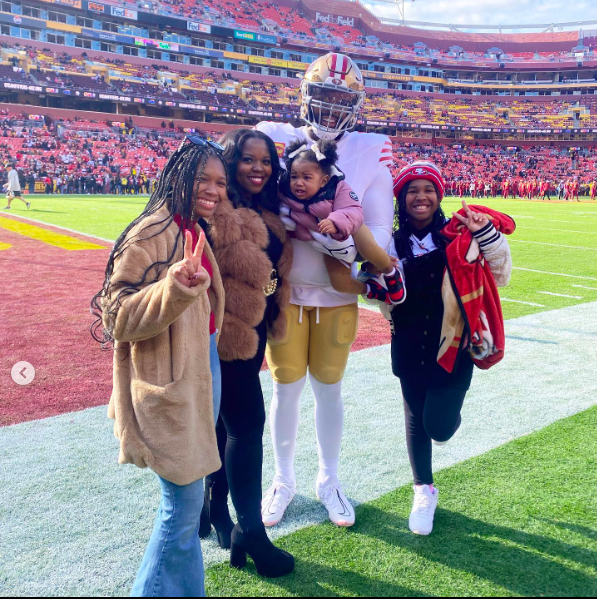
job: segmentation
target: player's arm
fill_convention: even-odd
[[[394,218],[394,207],[393,180],[389,168],[384,167],[379,170],[377,175],[365,192],[361,200],[365,219],[365,223],[371,231],[376,242],[382,249],[387,249],[390,244],[392,237]]]

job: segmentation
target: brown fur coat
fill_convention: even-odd
[[[211,239],[214,252],[222,276],[226,297],[225,313],[219,346],[219,357],[225,361],[253,359],[258,351],[258,336],[255,329],[263,320],[266,308],[266,299],[263,289],[269,284],[272,269],[276,268],[280,281],[274,297],[280,310],[279,315],[268,332],[270,338],[278,340],[285,336],[287,323],[284,311],[290,300],[290,285],[288,279],[292,264],[292,246],[281,220],[273,213],[263,210],[261,215],[248,208],[235,208],[228,200],[219,204],[211,221]],[[282,255],[277,266],[272,264],[266,252],[269,241],[267,226],[278,237],[284,246]]]
[[[217,327],[221,328],[224,310],[224,291],[217,263],[207,243],[204,251],[213,268],[213,279],[204,285],[188,288],[180,284],[172,274],[172,268],[163,270],[158,281],[144,286],[137,292],[124,298],[114,320],[113,336],[116,341],[114,355],[113,390],[108,411],[109,417],[115,420],[114,431],[120,442],[119,463],[131,463],[142,468],[149,467],[162,477],[178,485],[188,485],[219,469],[220,465],[215,430],[210,362],[209,320],[211,312],[215,314]],[[174,248],[179,228],[175,222],[151,239],[145,239],[163,228],[159,223],[168,217],[168,209],[162,208],[130,232],[129,238],[149,223],[155,223],[142,234],[143,239],[130,246],[115,263],[111,284],[113,299],[124,281],[139,282],[145,270],[158,261],[167,261]],[[172,264],[183,259],[183,247],[180,241]],[[112,319],[104,311],[104,325],[111,324]],[[149,281],[155,274],[149,273]]]

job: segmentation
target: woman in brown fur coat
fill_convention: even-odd
[[[245,565],[247,552],[252,558],[260,575],[274,577],[286,575],[294,569],[294,560],[291,555],[276,548],[268,539],[261,517],[263,442],[265,409],[259,374],[262,366],[268,337],[276,339],[285,336],[286,322],[284,309],[289,302],[290,292],[287,276],[291,268],[292,250],[283,225],[278,216],[279,204],[277,188],[280,166],[275,145],[270,138],[258,131],[238,130],[225,135],[219,142],[225,147],[224,155],[229,169],[229,201],[218,205],[209,235],[222,275],[226,296],[226,307],[219,348],[222,365],[222,405],[217,430],[220,453],[224,467],[209,478],[204,512],[202,516],[201,535],[206,537],[214,525],[220,545],[225,548],[231,547],[231,564],[239,568]],[[235,528],[229,514],[227,498],[229,489],[239,522]]]
[[[114,432],[120,443],[120,462],[153,469],[159,477],[162,497],[154,528],[133,588],[132,596],[205,597],[203,563],[198,532],[204,495],[203,478],[220,467],[215,430],[215,419],[219,410],[221,379],[216,340],[224,315],[224,290],[217,265],[198,220],[212,217],[216,207],[226,199],[227,185],[226,167],[217,148],[209,145],[203,138],[193,137],[183,143],[170,159],[146,208],[118,239],[110,256],[104,286],[91,303],[97,318],[94,335],[100,341],[114,343],[114,384],[108,415],[115,420]]]

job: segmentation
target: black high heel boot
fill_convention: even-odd
[[[232,531],[231,540],[231,554],[230,563],[231,567],[240,569],[244,568],[247,562],[247,554],[253,559],[258,573],[263,577],[276,578],[290,574],[294,569],[294,556],[274,546],[269,539],[263,525],[253,530],[243,532],[237,524]]]
[[[234,523],[230,516],[228,508],[228,485],[223,486],[217,482],[207,480],[205,490],[204,503],[200,519],[199,535],[202,539],[206,538],[210,535],[212,526],[215,529],[219,546],[223,549],[231,549],[231,534],[234,527]]]

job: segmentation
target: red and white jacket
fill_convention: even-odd
[[[508,283],[511,269],[511,260],[508,246],[502,234],[511,235],[516,229],[515,222],[508,216],[483,206],[471,206],[471,210],[488,215],[491,223],[473,235],[461,222],[454,217],[441,232],[449,242],[446,249],[447,265],[442,286],[444,312],[438,362],[447,372],[453,372],[460,352],[468,348],[475,364],[482,369],[489,369],[503,359],[505,350],[505,337],[504,322],[496,280],[490,262],[494,263],[499,269],[498,261],[502,260],[504,266],[500,282],[502,287]],[[463,209],[460,213],[466,217]]]

